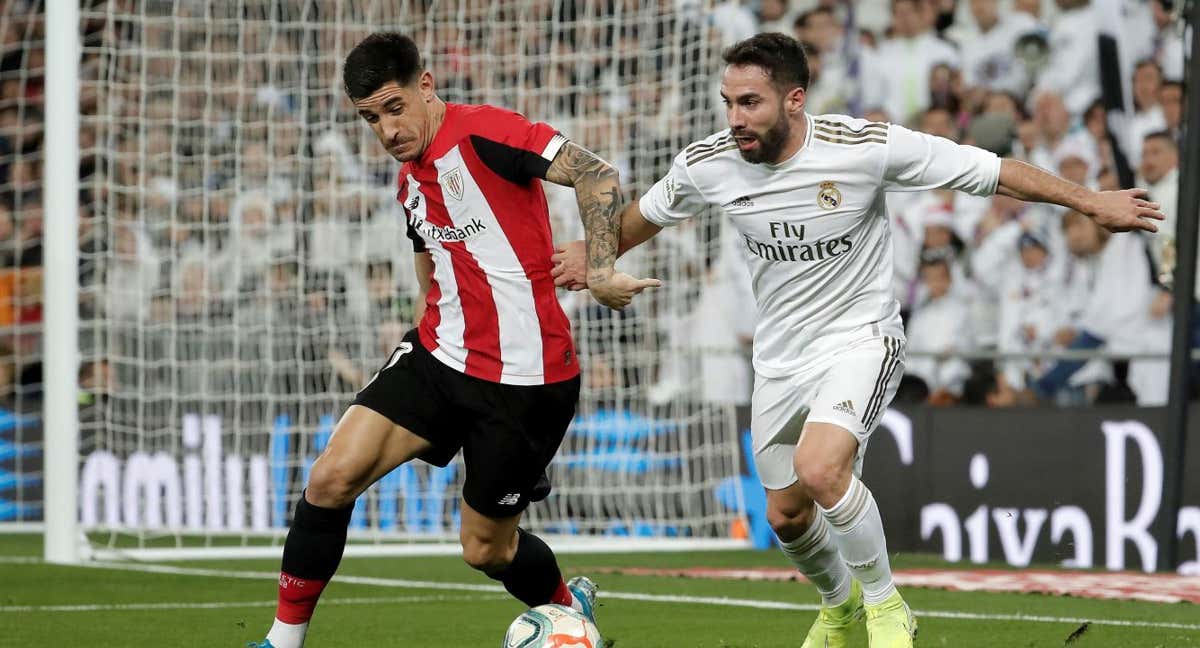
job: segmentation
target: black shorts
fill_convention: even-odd
[[[357,395],[353,403],[380,413],[398,425],[429,441],[434,447],[419,458],[436,466],[446,466],[461,447],[464,453],[465,475],[463,498],[470,507],[490,517],[508,517],[522,512],[530,503],[544,499],[551,491],[546,471],[575,413],[580,387],[580,377],[552,384],[525,386],[503,384],[471,377],[444,364],[425,349],[412,329],[374,377]]]

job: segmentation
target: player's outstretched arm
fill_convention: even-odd
[[[567,142],[556,156],[546,173],[546,180],[575,189],[581,217],[584,226],[587,251],[588,280],[604,280],[614,272],[619,232],[618,212],[620,205],[620,194],[618,173],[611,165],[593,153],[572,142]]]
[[[552,273],[557,287],[565,287],[573,291],[587,289],[586,276],[585,250],[583,241],[571,241],[557,247],[552,259],[555,264]],[[617,255],[619,257],[631,249],[647,241],[661,231],[662,227],[646,220],[639,209],[639,201],[634,200],[622,210],[620,218],[621,228]]]
[[[1131,189],[1116,191],[1094,191],[1064,179],[1033,165],[1014,159],[1003,159],[1001,163],[997,192],[1020,200],[1053,203],[1073,209],[1090,217],[1098,224],[1113,232],[1136,230],[1156,232],[1157,228],[1153,221],[1163,219],[1159,204],[1145,200],[1148,193],[1143,189]]]
[[[638,279],[615,271],[621,228],[619,217],[620,195],[618,174],[612,166],[591,152],[569,141],[557,155],[546,173],[546,180],[575,189],[581,217],[585,231],[585,254],[586,258],[584,280],[586,286],[601,304],[618,310],[627,306],[635,295],[650,287],[657,287],[661,283],[653,279]]]

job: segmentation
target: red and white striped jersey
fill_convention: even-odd
[[[551,274],[553,243],[545,196],[540,181],[566,139],[548,124],[530,122],[518,113],[491,106],[446,103],[445,119],[421,158],[404,164],[398,175],[398,199],[404,207],[415,249],[431,253],[434,271],[419,332],[421,343],[441,362],[468,375],[490,381],[516,385],[552,384],[575,377],[579,372],[569,321],[559,304]]]

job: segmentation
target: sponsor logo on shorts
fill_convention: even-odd
[[[836,404],[831,408],[835,411],[843,413],[851,416],[855,416],[855,412],[853,404],[851,400],[846,400]]]
[[[520,499],[520,493],[509,493],[498,500],[498,505],[514,505],[518,503]]]

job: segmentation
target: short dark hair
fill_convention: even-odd
[[[952,275],[950,264],[947,259],[941,256],[935,256],[933,257],[922,257],[919,264],[918,273],[922,272],[928,269],[941,268]]]
[[[1160,87],[1160,91],[1168,87],[1178,88],[1182,92],[1184,89],[1184,85],[1182,81],[1171,79],[1162,81]]]
[[[807,28],[809,20],[819,14],[825,14],[832,18],[836,17],[834,13],[829,7],[823,6],[818,6],[800,14],[794,21],[793,26]]]
[[[1136,62],[1134,70],[1137,71],[1144,67],[1153,67],[1161,78],[1162,76],[1162,68],[1158,62],[1152,58],[1147,58]]]
[[[729,65],[753,65],[763,68],[770,76],[773,83],[779,88],[786,91],[795,86],[807,90],[809,82],[809,68],[803,46],[795,39],[787,35],[777,33],[761,33],[734,44],[723,53],[723,61]]]
[[[1174,149],[1178,150],[1179,146],[1178,142],[1170,132],[1165,130],[1161,130],[1149,133],[1144,136],[1143,143],[1154,139],[1158,139],[1168,143]]]
[[[343,68],[343,78],[344,90],[353,102],[368,97],[388,82],[395,82],[401,86],[407,86],[424,71],[424,62],[414,41],[408,36],[394,32],[378,32],[368,36],[356,45],[346,57]]]

